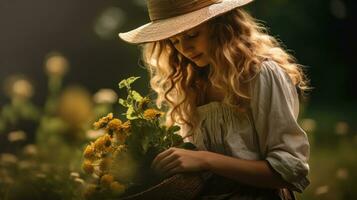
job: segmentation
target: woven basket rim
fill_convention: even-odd
[[[121,197],[120,200],[132,199],[138,197],[142,196],[157,189],[162,186],[166,184],[169,184],[180,178],[187,176],[197,176],[201,178],[202,180],[202,178],[199,173],[179,173],[181,174],[176,174],[170,177],[165,179],[159,183],[150,187],[149,188],[142,191],[138,193],[127,196]]]

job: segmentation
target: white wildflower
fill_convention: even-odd
[[[324,185],[319,187],[315,190],[315,194],[318,195],[326,194],[329,190],[329,186],[328,185]]]
[[[345,168],[339,168],[336,173],[336,177],[339,179],[345,180],[349,177],[349,173],[347,169]]]
[[[15,81],[14,80],[11,91],[12,97],[22,98],[23,99],[27,99],[33,96],[34,90],[33,92],[33,87],[29,81],[25,79],[19,79]]]
[[[343,121],[339,121],[341,122],[337,122],[335,128],[335,130],[336,134],[341,135],[345,135],[347,134],[349,130],[349,126],[348,123],[347,123]]]
[[[14,142],[26,140],[27,137],[25,132],[20,130],[16,131],[13,131],[8,134],[8,139],[10,142]]]
[[[84,185],[84,180],[80,178],[76,178],[73,180],[77,183],[81,183],[80,184]]]
[[[62,76],[67,72],[69,65],[69,63],[67,59],[58,53],[51,53],[54,55],[49,56],[46,61],[45,65],[47,74],[50,76],[57,76],[61,77]]]
[[[70,176],[74,178],[79,178],[80,176],[78,172],[72,172],[71,171]]]
[[[5,164],[16,164],[18,162],[18,158],[13,154],[7,153],[3,153],[2,155],[1,153],[0,163]]]
[[[38,151],[36,146],[32,144],[29,144],[25,146],[23,150],[23,153],[28,156],[33,156],[37,155]]]
[[[300,125],[301,123],[301,127],[307,132],[311,133],[315,131],[316,127],[316,121],[313,119],[305,118],[307,119],[302,119]]]
[[[42,173],[37,173],[35,176],[38,178],[46,178],[46,174]]]
[[[99,91],[94,94],[93,98],[94,102],[99,104],[103,103],[107,103],[111,104],[116,102],[118,98],[117,94],[111,89],[100,89]]]
[[[28,169],[34,166],[33,163],[25,160],[21,161],[20,160],[18,164],[19,168],[20,169]]]

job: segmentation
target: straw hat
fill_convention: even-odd
[[[119,37],[125,41],[130,43],[137,44],[142,43],[162,40],[178,34],[197,26],[217,16],[249,3],[254,0],[147,0],[147,4],[149,15],[151,22],[125,33],[119,33]]]

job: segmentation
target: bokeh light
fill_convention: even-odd
[[[94,25],[94,30],[95,32],[100,38],[105,39],[111,39],[115,38],[116,39],[117,32],[121,26],[122,26],[125,21],[125,14],[124,12],[121,8],[117,7],[109,7],[103,11],[97,19]]]
[[[311,133],[315,131],[316,127],[316,121],[314,119],[306,118],[307,119],[302,119],[300,123],[301,126],[306,132]]]
[[[4,87],[5,93],[8,97],[12,98],[21,99],[28,99],[32,97],[34,93],[34,89],[30,81],[23,75],[12,75],[5,79],[4,83]]]
[[[67,72],[69,67],[69,63],[67,59],[58,52],[51,52],[46,56],[47,58],[45,62],[45,69],[48,75],[51,76],[62,76]]]
[[[319,187],[315,190],[315,195],[319,196],[325,194],[329,192],[329,186],[328,185],[324,185]]]
[[[116,94],[114,90],[105,88],[104,88],[102,89],[101,89],[97,92],[94,94],[93,98],[94,102],[100,104],[107,103],[111,104],[115,103],[118,99],[118,95]]]
[[[338,135],[345,135],[347,134],[349,130],[349,126],[347,122],[341,121],[340,121],[336,123],[335,128],[335,133]]]
[[[16,131],[13,131],[8,134],[8,139],[10,142],[14,142],[26,140],[27,137],[25,132],[20,130]]]
[[[342,0],[331,0],[330,5],[330,9],[333,16],[339,19],[343,19],[346,18],[347,14],[347,10],[345,4]]]

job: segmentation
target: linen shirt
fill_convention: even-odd
[[[193,143],[201,150],[206,150],[238,158],[249,160],[266,160],[276,172],[280,174],[283,179],[290,183],[295,191],[301,192],[309,185],[309,181],[307,177],[309,170],[309,166],[307,162],[309,157],[309,142],[306,134],[297,122],[299,110],[299,101],[297,91],[288,74],[275,62],[271,60],[267,60],[262,63],[261,70],[253,79],[249,89],[251,95],[250,108],[251,114],[239,112],[234,108],[220,102],[213,102],[197,107],[200,119],[200,125],[198,130],[194,131],[194,137],[187,140]]]

